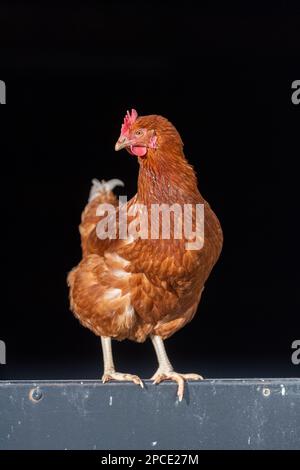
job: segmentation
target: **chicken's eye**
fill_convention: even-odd
[[[138,136],[139,136],[143,135],[143,131],[140,129],[139,129],[135,131],[135,135]]]

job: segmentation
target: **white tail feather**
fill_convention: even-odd
[[[89,200],[88,201],[90,202],[96,197],[100,194],[102,194],[105,192],[109,192],[113,190],[116,186],[120,186],[124,187],[124,183],[121,180],[117,179],[112,179],[108,181],[102,180],[101,182],[97,179],[93,179],[92,181],[92,185],[89,196]]]

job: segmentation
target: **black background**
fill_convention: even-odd
[[[203,373],[207,377],[299,376],[300,368],[291,363],[292,342],[299,338],[299,276],[298,177],[300,107],[291,103],[291,83],[300,78],[300,11],[292,10],[283,2],[272,8],[211,3],[202,6],[186,1],[180,4],[144,2],[87,2],[64,4],[7,2],[0,6],[0,78],[7,84],[7,105],[0,107],[1,254],[0,338],[7,344],[7,365],[0,367],[0,377],[4,379],[49,378],[98,378],[103,373],[99,339],[79,325],[68,309],[67,273],[80,259],[80,241],[77,228],[93,176],[100,179],[121,178],[126,182],[125,193],[130,197],[136,192],[138,163],[125,152],[115,153],[114,146],[126,108],[135,107],[141,115],[156,113],[169,117],[182,135],[187,157],[198,173],[200,191],[210,203],[220,219],[224,232],[224,247],[221,257],[208,282],[197,315],[191,323],[166,342],[170,357],[177,370]],[[126,341],[113,345],[118,370],[139,374],[143,378],[149,377],[156,368],[155,356],[149,341],[141,345]]]

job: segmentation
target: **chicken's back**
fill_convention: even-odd
[[[79,227],[79,231],[81,236],[81,244],[83,257],[87,255],[88,253],[87,243],[90,235],[95,228],[101,217],[97,213],[98,209],[101,204],[108,204],[117,207],[118,202],[113,190],[116,186],[124,186],[124,183],[118,179],[114,179],[107,182],[103,180],[101,183],[98,179],[93,179],[88,201],[87,205],[86,205],[81,217],[81,223]],[[103,244],[103,250],[105,245]]]

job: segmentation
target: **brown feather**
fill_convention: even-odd
[[[154,115],[138,118],[132,129],[140,127],[156,130],[158,149],[148,149],[147,158],[139,158],[140,167],[137,195],[127,203],[129,207],[136,203],[144,204],[150,209],[152,203],[181,204],[204,203],[204,246],[199,250],[186,250],[185,245],[186,240],[163,240],[139,239],[129,243],[123,240],[100,240],[96,233],[96,225],[100,218],[96,216],[97,205],[101,202],[117,203],[115,196],[110,192],[95,198],[84,210],[80,227],[82,242],[83,258],[80,264],[72,270],[68,277],[71,308],[81,323],[98,335],[113,337],[120,340],[127,338],[142,342],[152,333],[166,339],[192,319],[196,311],[207,279],[221,252],[223,238],[221,228],[217,217],[198,191],[195,172],[184,156],[181,138],[172,124],[164,118]],[[174,223],[174,217],[171,222],[171,228]]]

